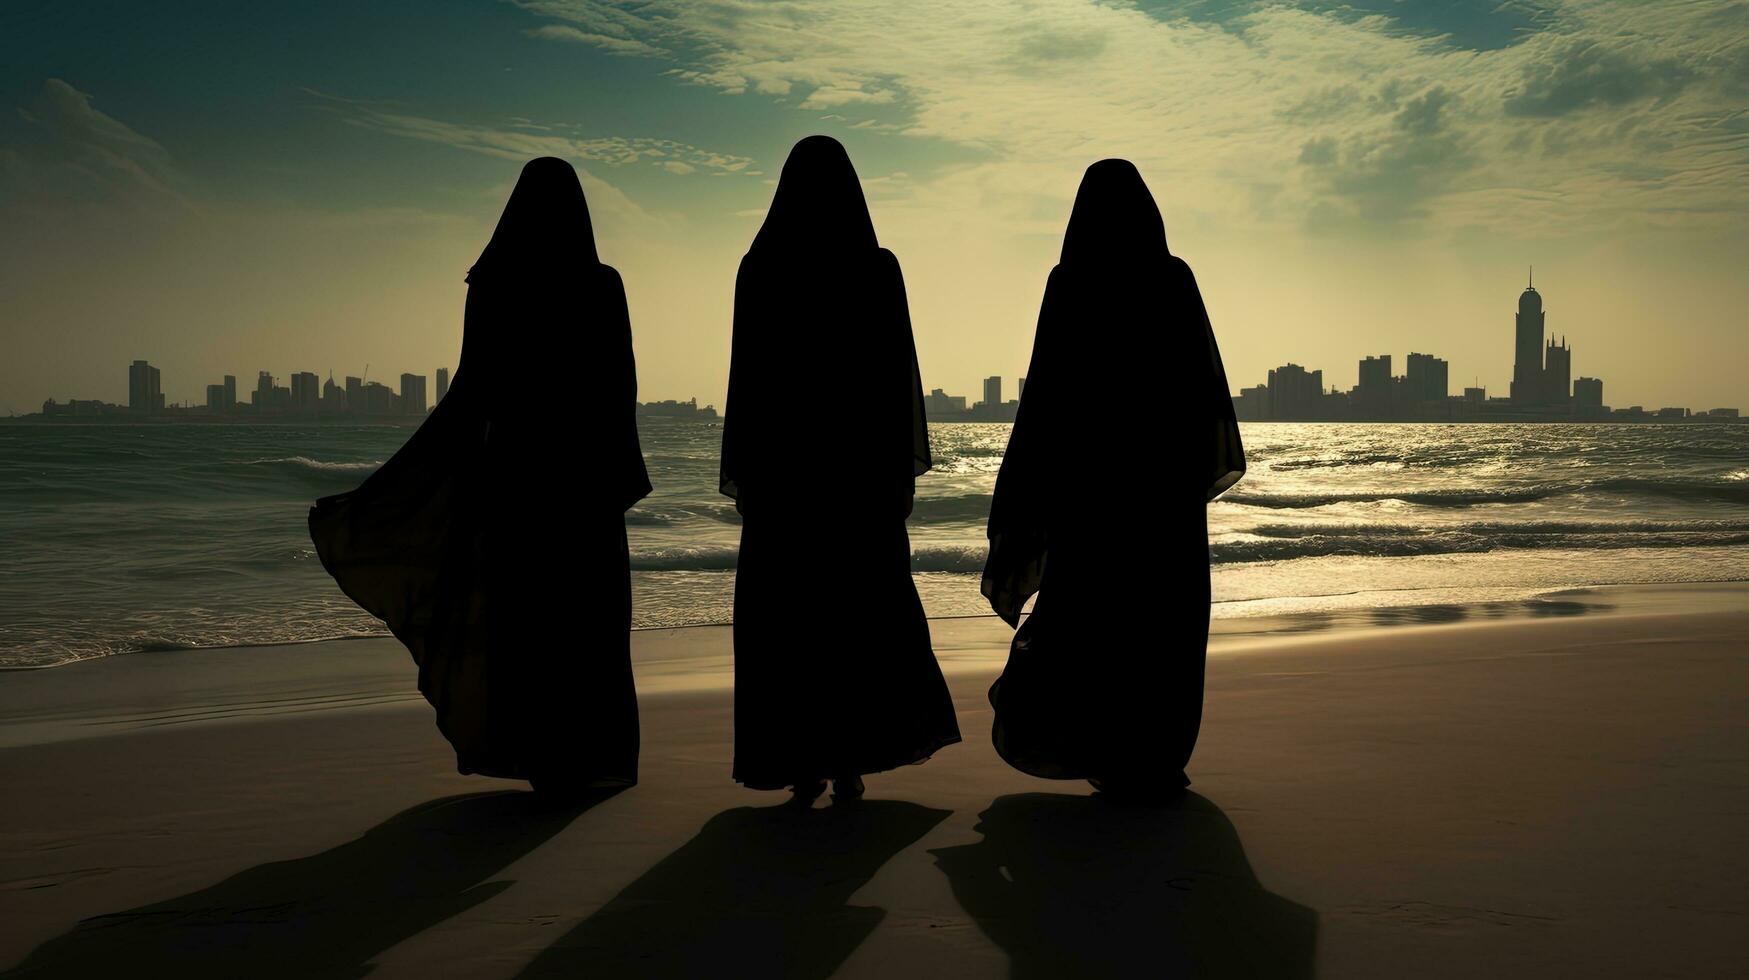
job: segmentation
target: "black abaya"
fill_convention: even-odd
[[[820,779],[872,773],[919,761],[960,738],[950,696],[932,651],[927,621],[911,577],[907,527],[914,478],[929,467],[921,388],[900,268],[891,253],[879,248],[850,162],[837,142],[814,136],[797,145],[786,165],[770,212],[737,277],[731,375],[725,416],[721,484],[744,518],[735,594],[735,779],[753,788],[774,789]],[[840,404],[801,404],[793,392],[822,375],[846,399]]]
[[[636,782],[639,732],[629,655],[631,601],[624,511],[650,490],[635,426],[636,381],[625,295],[618,273],[597,261],[587,210],[575,173],[564,161],[545,157],[526,166],[488,247],[469,275],[462,357],[453,386],[409,441],[355,491],[321,499],[311,511],[310,528],[320,559],[347,595],[388,624],[419,665],[419,686],[456,751],[459,771],[565,785]],[[540,367],[563,367],[562,386]]]
[[[1200,727],[1210,594],[1205,504],[1242,477],[1245,459],[1217,346],[1194,277],[1186,263],[1168,253],[1158,209],[1132,164],[1104,160],[1089,169],[1078,195],[1061,257],[1047,284],[1024,395],[999,475],[989,525],[991,548],[982,588],[998,615],[1018,626],[1022,607],[1035,592],[1039,601],[1015,637],[1006,669],[989,693],[996,712],[994,743],[1002,757],[1021,771],[1045,777],[1180,783]],[[1120,468],[1135,475],[1126,491],[1138,506],[1117,525],[1109,512],[1110,474]],[[1139,365],[1165,379],[1161,389],[1106,385],[1102,380]]]

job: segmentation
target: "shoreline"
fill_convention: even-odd
[[[991,746],[987,690],[1011,631],[964,619],[931,623],[965,740],[921,764],[870,777],[866,803],[799,811],[729,780],[733,703],[726,690],[667,683],[728,652],[726,627],[643,633],[633,641],[644,738],[639,786],[555,812],[510,781],[461,776],[413,686],[413,665],[394,640],[117,659],[0,682],[0,912],[0,966],[25,976],[458,975],[491,979],[639,973],[678,977],[726,961],[775,974],[793,953],[828,977],[1098,975],[1189,957],[1201,975],[1512,977],[1560,975],[1723,976],[1737,968],[1749,857],[1749,615],[1739,588],[1687,596],[1662,589],[1664,608],[1286,636],[1219,645],[1211,651],[1201,739],[1190,765],[1191,793],[1160,810],[1115,808],[1080,783],[1033,779],[1002,765]]]
[[[363,636],[295,643],[165,650],[92,658],[55,667],[15,670],[0,685],[0,749],[95,737],[151,728],[222,723],[292,714],[326,713],[395,704],[426,706],[416,687],[417,670],[405,648],[391,636]],[[1523,630],[1526,636],[1562,624],[1661,620],[1679,624],[1685,618],[1749,612],[1749,582],[1560,589],[1573,597],[1539,606],[1508,602],[1474,617],[1432,613],[1402,614],[1402,610],[1367,610],[1369,616],[1391,614],[1373,625],[1357,621],[1333,628],[1281,628],[1209,634],[1209,663],[1237,654],[1318,648],[1337,658],[1343,649],[1391,644],[1410,651],[1424,643],[1490,629]],[[734,665],[729,624],[633,630],[632,664],[640,700],[683,694],[720,694],[732,689]],[[947,676],[984,674],[994,678],[1006,662],[1014,630],[992,615],[930,619],[936,659]]]
[[[1443,591],[1477,592],[1475,586],[1355,590],[1314,595],[1216,600],[1211,605],[1210,649],[1234,641],[1306,634],[1321,635],[1479,620],[1509,620],[1549,615],[1596,615],[1614,611],[1621,605],[1643,609],[1664,607],[1660,597],[1688,593],[1701,595],[1723,590],[1742,593],[1740,604],[1749,607],[1749,579],[1724,579],[1675,582],[1614,583],[1594,585],[1500,587],[1499,591],[1512,594],[1499,598],[1347,606],[1231,616],[1218,615],[1223,608],[1313,604],[1325,600],[1371,595],[1427,593],[1430,601]],[[227,651],[365,641],[396,641],[386,632],[210,645],[153,644],[139,649],[77,657],[51,663],[0,665],[0,676],[60,669],[142,655]],[[631,627],[632,635],[732,627],[731,621]],[[930,623],[1000,621],[993,613],[928,616]],[[1581,601],[1595,595],[1599,602]]]

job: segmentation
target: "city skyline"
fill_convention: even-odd
[[[1351,386],[1348,351],[1437,347],[1458,379],[1506,392],[1512,367],[1495,356],[1496,297],[1535,262],[1538,282],[1565,297],[1550,313],[1586,341],[1588,372],[1609,378],[1622,402],[1749,402],[1749,380],[1730,366],[1749,360],[1749,280],[1737,269],[1749,246],[1749,155],[1735,133],[1743,89],[1723,41],[1740,32],[1741,8],[1721,2],[1566,0],[1558,4],[1221,0],[1188,4],[991,0],[955,6],[797,1],[719,19],[692,5],[567,3],[308,5],[243,10],[200,1],[171,18],[135,4],[0,12],[0,308],[0,403],[19,411],[74,392],[121,400],[110,364],[144,356],[165,368],[168,401],[201,401],[196,379],[247,366],[454,365],[460,342],[464,281],[526,159],[552,153],[580,167],[601,257],[622,273],[644,387],[722,403],[735,271],[769,202],[775,172],[796,138],[819,131],[843,140],[859,171],[879,238],[901,260],[926,385],[973,393],[981,376],[1024,374],[1039,304],[1082,170],[1102,156],[1133,159],[1160,203],[1171,248],[1195,269],[1232,375],[1256,380],[1281,358],[1331,365],[1328,382]],[[1098,383],[1115,384],[1131,366],[1114,362]]]
[[[1406,358],[1406,374],[1394,375],[1391,354],[1365,355],[1357,363],[1357,383],[1347,390],[1324,384],[1324,372],[1292,362],[1268,370],[1266,384],[1240,388],[1232,400],[1240,420],[1355,420],[1359,421],[1528,419],[1569,420],[1656,416],[1685,418],[1694,406],[1679,401],[1660,405],[1651,414],[1638,402],[1612,411],[1604,399],[1603,379],[1593,376],[1573,377],[1573,350],[1564,331],[1556,343],[1531,266],[1513,318],[1512,378],[1506,396],[1491,396],[1481,383],[1463,387],[1461,394],[1451,395],[1449,361],[1431,354],[1411,351]],[[1695,415],[1736,418],[1736,407],[1716,404],[1696,410]]]
[[[1609,416],[1600,377],[1573,374],[1572,350],[1563,331],[1557,344],[1530,266],[1514,317],[1512,376],[1506,397],[1489,396],[1485,384],[1463,386],[1461,395],[1451,395],[1449,360],[1413,350],[1405,358],[1406,374],[1393,375],[1391,354],[1367,355],[1358,360],[1356,385],[1345,391],[1335,384],[1325,387],[1323,369],[1310,369],[1291,361],[1268,371],[1266,384],[1247,387],[1228,376],[1229,393],[1241,420],[1335,420],[1474,419],[1492,414],[1556,411],[1577,417],[1601,418]],[[346,376],[345,388],[337,388],[331,376],[318,392],[318,377],[310,372],[295,372],[286,388],[277,387],[271,372],[261,371],[249,403],[261,410],[312,410],[336,391],[343,407],[326,411],[359,414],[423,414],[426,376],[402,373],[402,394],[377,381],[368,384],[387,392],[380,402],[362,399],[369,364],[362,376]],[[1014,421],[1025,386],[1026,376],[1019,376],[1015,399],[1003,398],[1003,375],[987,375],[980,380],[983,397],[975,401],[932,386],[925,397],[925,408],[931,420]],[[165,407],[160,368],[135,359],[128,371],[129,408],[136,412],[160,411]],[[205,408],[236,409],[235,376],[225,375],[223,385],[207,384]],[[450,368],[436,368],[437,402],[448,389]],[[418,412],[389,408],[411,389]],[[1698,414],[1735,412],[1735,407],[1716,404],[1698,409]],[[1693,409],[1686,401],[1658,405],[1659,410]],[[1626,413],[1632,417],[1644,407],[1636,402]],[[683,405],[672,398],[663,404]],[[184,408],[193,403],[169,403]]]
[[[120,403],[98,398],[45,399],[40,412],[21,413],[27,417],[138,417],[204,418],[216,415],[297,416],[301,415],[342,416],[423,417],[449,394],[451,370],[439,366],[431,376],[406,372],[399,374],[399,388],[367,377],[369,373],[345,376],[337,385],[331,372],[325,381],[313,372],[294,372],[279,385],[281,378],[264,369],[256,373],[256,385],[239,401],[237,375],[225,374],[220,382],[206,384],[204,402],[167,402],[161,390],[162,368],[140,358],[127,366],[128,398]],[[713,404],[700,405],[696,396],[683,401],[678,398],[635,402],[639,415],[713,419],[719,417]],[[428,402],[426,381],[435,379],[435,390]]]
[[[1564,332],[1556,344],[1531,268],[1513,319],[1512,379],[1506,396],[1489,396],[1486,385],[1463,386],[1461,394],[1450,393],[1450,362],[1431,353],[1411,351],[1405,359],[1405,375],[1394,375],[1392,353],[1365,355],[1357,363],[1357,383],[1348,390],[1324,385],[1324,371],[1289,362],[1267,371],[1267,383],[1233,390],[1233,377],[1227,379],[1236,415],[1243,421],[1469,421],[1537,419],[1559,421],[1688,416],[1737,417],[1736,406],[1657,405],[1650,413],[1639,403],[1613,410],[1604,400],[1604,380],[1588,375],[1573,376],[1573,351]],[[364,376],[346,376],[344,385],[336,385],[331,371],[324,385],[313,372],[295,372],[283,387],[269,371],[260,371],[248,404],[253,413],[401,416],[422,416],[427,409],[425,376],[402,372],[399,391],[381,382],[368,381],[368,364]],[[992,374],[981,379],[982,398],[975,401],[932,386],[923,400],[930,421],[1013,422],[1017,416],[1027,377],[1018,376],[1015,399],[1004,398],[1004,376]],[[140,416],[165,412],[160,368],[137,359],[127,367],[128,411]],[[238,410],[236,376],[226,374],[220,384],[207,384],[204,408],[211,414]],[[687,403],[672,399],[639,405],[640,414],[717,418],[708,404],[701,412],[695,395]],[[73,398],[64,406],[45,400],[43,414],[92,414],[115,410],[114,404]],[[448,390],[450,369],[436,368],[436,403]],[[194,407],[170,402],[178,411]]]

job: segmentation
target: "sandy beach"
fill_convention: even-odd
[[[1161,810],[1112,806],[1083,784],[1036,780],[1006,768],[991,751],[985,691],[1006,652],[1007,629],[992,618],[932,622],[966,738],[926,764],[869,779],[868,801],[799,811],[730,782],[729,630],[715,626],[635,634],[644,731],[641,785],[563,808],[539,804],[519,785],[456,775],[400,646],[381,640],[138,655],[0,676],[0,967],[20,976],[583,976],[1010,977],[1157,975],[1384,977],[1743,975],[1740,935],[1749,901],[1749,589],[1729,585],[1640,590],[1637,602],[1594,603],[1583,613],[1300,635],[1250,635],[1214,645],[1191,794]]]

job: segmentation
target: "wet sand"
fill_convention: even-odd
[[[151,654],[0,677],[0,968],[41,976],[611,976],[771,975],[808,977],[1229,975],[1416,976],[1722,976],[1740,973],[1749,891],[1749,592],[1736,585],[1661,590],[1657,603],[1597,603],[1586,613],[1221,641],[1211,657],[1204,733],[1190,770],[1193,793],[1161,810],[1115,807],[1080,784],[1037,780],[1009,770],[991,752],[985,690],[1005,652],[1007,630],[991,619],[932,623],[967,738],[926,764],[871,778],[866,803],[800,812],[729,782],[728,630],[715,628],[639,632],[634,643],[645,727],[641,786],[564,807],[542,806],[517,785],[456,775],[400,647],[383,640]]]

